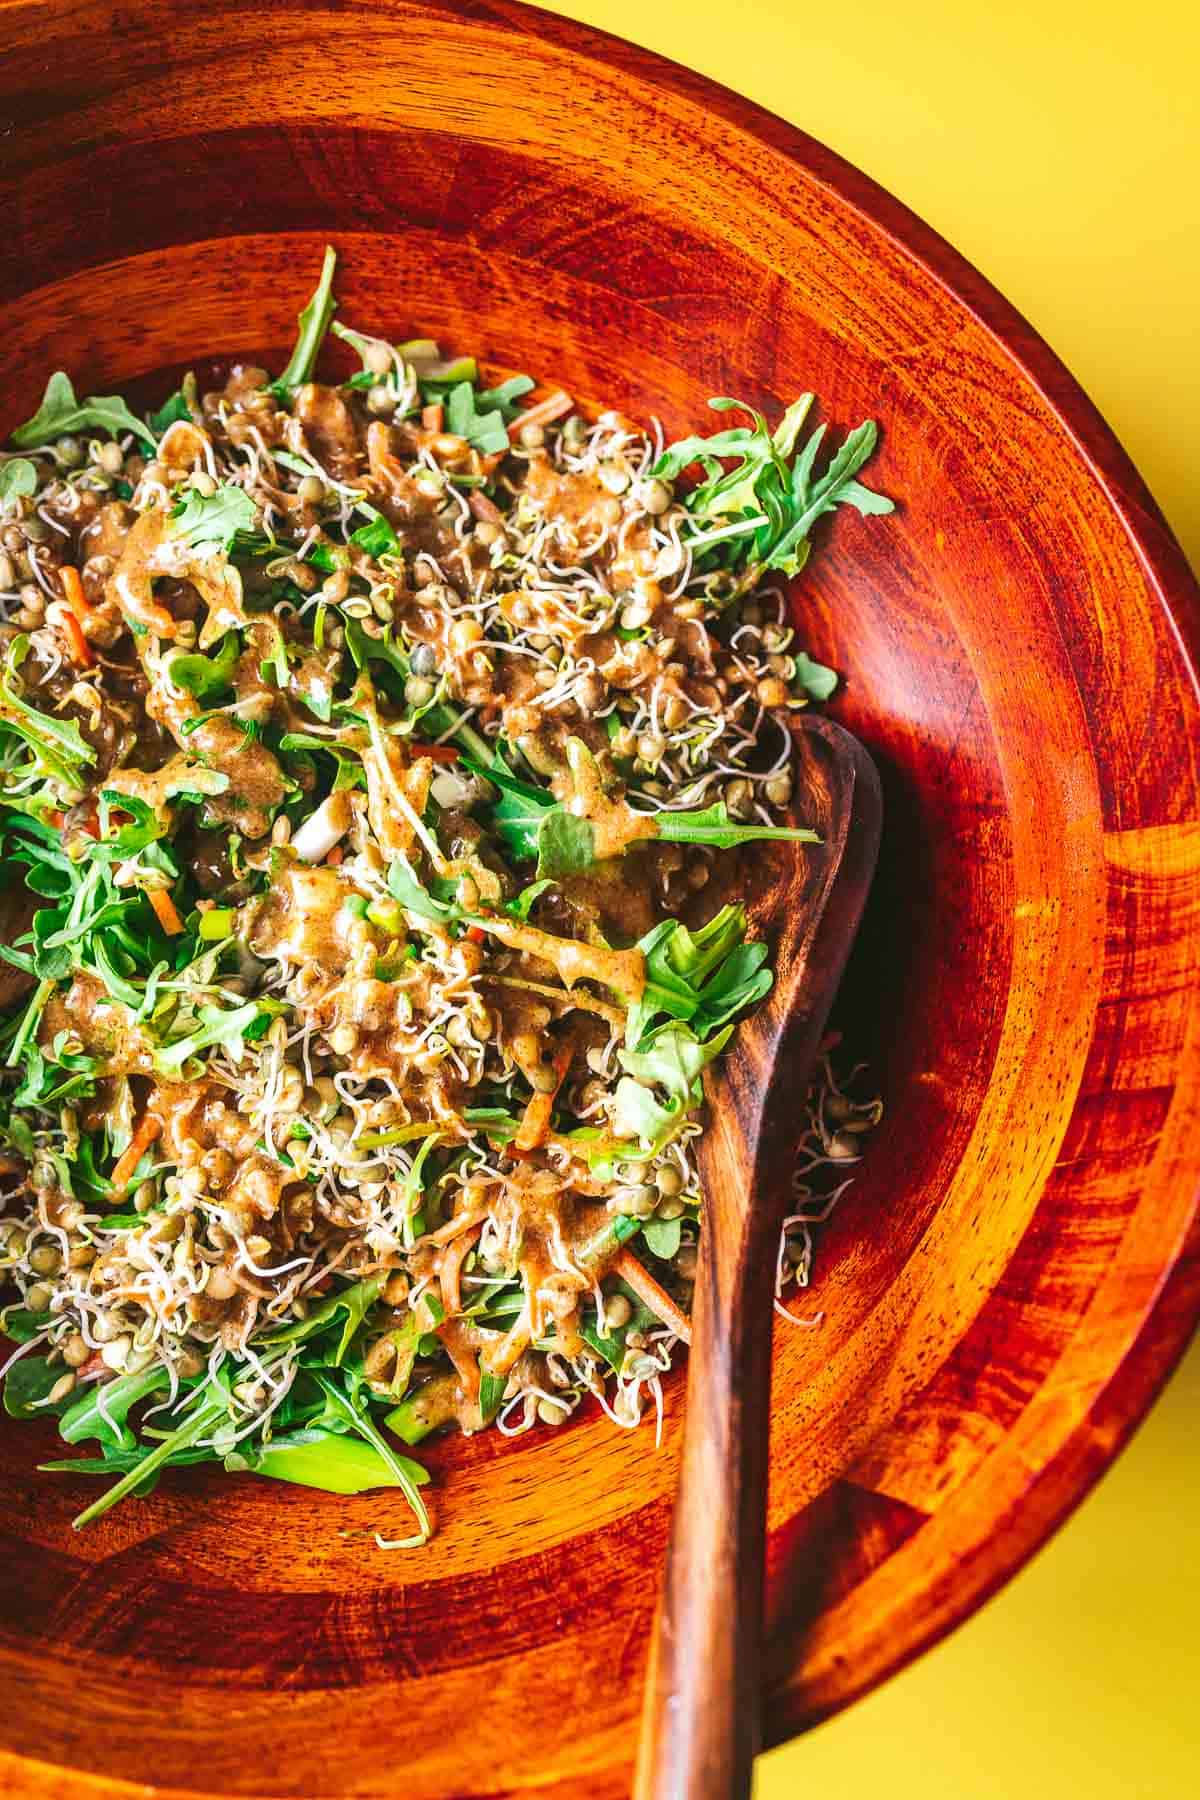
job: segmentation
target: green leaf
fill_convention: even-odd
[[[344,1361],[352,1341],[366,1317],[378,1300],[382,1285],[382,1277],[371,1277],[330,1293],[302,1319],[265,1335],[256,1341],[264,1346],[275,1347],[307,1341],[318,1335],[340,1320],[341,1330],[338,1345],[328,1361],[336,1368]]]
[[[640,1052],[620,1051],[618,1056],[627,1073],[617,1084],[612,1112],[612,1129],[621,1137],[637,1136],[646,1154],[659,1151],[675,1135],[690,1110],[700,1099],[699,1077],[703,1069],[719,1055],[731,1036],[732,1026],[703,1044],[686,1024],[671,1021],[651,1034]],[[666,1090],[667,1102],[659,1102],[651,1084]]]
[[[705,809],[681,812],[664,811],[656,815],[657,835],[663,841],[701,843],[724,849],[759,840],[784,840],[810,843],[819,842],[819,835],[810,829],[738,824],[730,819],[726,805],[722,800]]]
[[[331,323],[336,304],[332,297],[332,287],[337,255],[331,246],[326,246],[321,274],[317,287],[309,301],[298,316],[298,337],[288,365],[278,379],[270,384],[269,391],[280,399],[289,399],[293,391],[310,379],[320,347]]]
[[[325,1393],[336,1411],[342,1413],[353,1431],[373,1446],[396,1478],[395,1485],[402,1490],[417,1520],[421,1537],[428,1538],[430,1531],[429,1517],[420,1495],[417,1479],[409,1472],[413,1466],[409,1460],[398,1455],[389,1445],[367,1415],[359,1412],[344,1390],[332,1379],[319,1371],[314,1371],[314,1378]]]
[[[357,1494],[379,1488],[421,1486],[429,1481],[428,1473],[413,1460],[393,1454],[392,1460],[363,1438],[311,1427],[275,1437],[263,1446],[242,1444],[226,1461],[226,1468],[343,1495]]]
[[[537,873],[539,877],[557,879],[590,869],[594,862],[594,832],[590,821],[557,806],[542,814],[537,833]]]
[[[138,796],[125,794],[115,789],[103,789],[99,795],[98,816],[100,840],[89,855],[92,859],[109,861],[131,858],[166,834],[166,825],[152,806]],[[115,810],[130,814],[130,821],[112,829],[111,813]]]
[[[36,1338],[51,1321],[53,1316],[50,1312],[38,1313],[19,1305],[0,1309],[0,1334],[16,1344],[24,1344]]]
[[[654,1218],[647,1221],[643,1229],[643,1239],[653,1254],[663,1260],[669,1260],[674,1257],[680,1246],[683,1221],[679,1218],[668,1220]]]
[[[40,407],[30,420],[12,432],[11,442],[19,448],[42,446],[68,433],[84,429],[106,430],[115,437],[125,433],[133,433],[153,448],[157,440],[149,427],[134,415],[120,396],[91,396],[81,402],[77,400],[70,378],[63,371],[57,371],[49,378]]]
[[[170,1376],[164,1365],[156,1364],[139,1373],[92,1385],[64,1414],[59,1425],[60,1434],[67,1443],[78,1443],[93,1437],[108,1447],[127,1450],[134,1447],[135,1439],[124,1423],[131,1407],[151,1393],[170,1387]]]
[[[204,495],[194,488],[187,489],[183,499],[172,509],[172,518],[176,535],[186,540],[202,553],[230,552],[238,532],[252,532],[257,516],[256,506],[244,489],[230,484],[222,484],[210,495]]]
[[[27,1355],[12,1365],[4,1379],[3,1403],[5,1412],[11,1417],[27,1420],[60,1410],[69,1403],[69,1399],[62,1402],[61,1406],[45,1404],[49,1393],[65,1371],[62,1365],[49,1363],[46,1358]]]
[[[808,697],[818,702],[827,701],[837,688],[839,677],[836,671],[810,658],[804,651],[795,654],[795,682]]]
[[[483,1423],[490,1423],[499,1411],[503,1401],[507,1381],[507,1377],[494,1375],[481,1368],[479,1399],[478,1404]]]
[[[628,1335],[632,1332],[646,1333],[662,1323],[625,1283],[617,1283],[617,1292],[629,1301],[632,1311],[625,1325],[614,1328],[602,1335],[598,1328],[598,1317],[583,1320],[580,1329],[583,1337],[609,1364],[613,1370],[619,1372],[624,1362]]]
[[[311,734],[289,732],[280,739],[279,747],[282,752],[322,752],[334,759],[337,769],[334,784],[336,790],[357,788],[365,785],[365,777],[359,753],[333,740],[324,739]]]
[[[692,1019],[703,1005],[703,984],[743,940],[747,918],[744,907],[729,904],[694,933],[676,918],[667,918],[648,931],[637,947],[646,959],[646,990],[626,1015],[624,1041],[635,1050],[649,1025],[662,1012],[672,1019]]]
[[[740,564],[797,574],[807,558],[809,533],[820,516],[848,503],[867,514],[893,511],[892,502],[853,479],[874,451],[878,428],[869,420],[850,433],[822,475],[814,479],[815,462],[826,428],[818,427],[797,453],[799,433],[813,398],[805,394],[788,408],[773,435],[760,413],[728,397],[709,401],[719,412],[741,407],[752,419],[753,427],[734,427],[705,438],[692,435],[667,448],[651,472],[658,479],[674,480],[692,465],[702,469],[705,479],[680,498],[696,528],[686,540],[706,567],[710,558],[732,569]]]
[[[255,999],[238,1008],[224,1009],[212,1006],[201,1006],[196,1009],[197,1026],[187,1034],[154,1053],[154,1064],[159,1073],[170,1075],[180,1073],[186,1064],[203,1050],[219,1045],[231,1047],[250,1033],[252,1027],[262,1021],[268,1022],[286,1009],[281,1002]]]
[[[385,555],[398,555],[401,549],[399,538],[387,518],[366,503],[360,503],[358,510],[369,514],[369,522],[352,533],[349,542],[376,560]]]
[[[35,464],[27,459],[13,458],[0,463],[0,505],[15,497],[32,495],[38,487],[38,476]]]
[[[148,414],[149,425],[154,432],[160,435],[165,432],[170,425],[176,422],[191,422],[191,413],[187,399],[181,388],[172,393],[159,409]]]
[[[110,1510],[122,1500],[142,1486],[145,1481],[179,1452],[191,1449],[198,1439],[212,1432],[228,1410],[228,1395],[217,1382],[210,1382],[196,1391],[197,1399],[193,1409],[179,1426],[136,1462],[118,1482],[72,1522],[76,1530]]]
[[[522,922],[527,922],[534,904],[543,893],[554,887],[555,883],[551,878],[543,878],[526,885],[513,900],[505,903],[504,910]]]
[[[30,640],[27,634],[19,634],[9,645],[0,679],[0,722],[15,733],[33,749],[46,774],[70,787],[79,787],[82,767],[95,762],[96,752],[82,737],[76,722],[30,706],[16,691],[18,672],[29,651]]]
[[[387,883],[389,891],[405,910],[442,925],[462,918],[465,914],[461,907],[453,903],[444,903],[434,898],[422,884],[405,858],[397,858],[389,867]]]
[[[206,703],[214,701],[232,691],[232,679],[241,651],[236,633],[227,632],[213,654],[181,653],[173,655],[167,663],[167,673],[172,684]]]

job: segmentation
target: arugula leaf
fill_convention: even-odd
[[[120,396],[91,396],[80,402],[77,398],[70,378],[62,371],[57,371],[49,377],[40,408],[30,419],[11,433],[11,442],[19,448],[37,447],[80,429],[102,429],[116,437],[123,433],[133,433],[153,448],[157,440],[148,426],[134,415]]]
[[[541,895],[555,885],[553,879],[543,878],[525,886],[514,899],[505,903],[504,910],[522,922],[527,922],[533,906]]]
[[[132,1464],[125,1475],[73,1521],[74,1528],[78,1529],[105,1513],[144,1484],[159,1468],[182,1452],[192,1449],[197,1440],[211,1433],[227,1413],[229,1401],[227,1372],[223,1368],[218,1376],[194,1391],[195,1396],[190,1410],[178,1427]]]
[[[128,1450],[135,1446],[136,1439],[124,1423],[130,1409],[149,1394],[170,1387],[170,1377],[165,1365],[156,1364],[137,1374],[124,1376],[90,1387],[64,1413],[59,1424],[59,1434],[66,1442],[74,1444],[92,1438],[101,1442],[105,1447]]]
[[[212,495],[203,495],[194,488],[189,488],[182,499],[172,510],[175,532],[202,553],[229,552],[239,532],[252,532],[257,515],[255,505],[244,489],[227,483],[218,486]]]
[[[691,1107],[700,1099],[699,1075],[723,1049],[732,1034],[732,1026],[702,1044],[690,1027],[677,1021],[662,1025],[645,1040],[641,1052],[622,1050],[618,1056],[627,1073],[617,1084],[611,1116],[613,1129],[621,1137],[638,1137],[646,1154],[656,1153],[676,1134]],[[653,1086],[664,1088],[668,1097],[665,1103],[658,1101]]]
[[[537,832],[537,873],[539,877],[555,879],[588,870],[594,863],[594,832],[591,822],[568,811],[563,807],[556,806],[542,815]]]
[[[225,1461],[225,1468],[344,1495],[356,1494],[379,1488],[422,1486],[430,1480],[426,1471],[413,1460],[393,1454],[393,1460],[363,1437],[310,1427],[276,1436],[262,1445],[241,1444]]]
[[[0,504],[20,496],[30,496],[36,491],[38,483],[37,469],[34,463],[25,458],[13,458],[0,462]]]
[[[743,945],[746,920],[743,906],[725,906],[705,926],[693,932],[677,920],[663,920],[638,942],[646,963],[646,985],[643,995],[629,1010],[626,1023],[626,1044],[636,1051],[653,1020],[663,1013],[674,1019],[691,1023],[699,1036],[704,1037],[768,993],[774,979],[766,964],[766,945]]]
[[[340,1366],[344,1361],[352,1341],[363,1321],[377,1301],[383,1284],[381,1277],[370,1277],[331,1293],[304,1318],[270,1333],[258,1340],[264,1346],[275,1347],[306,1341],[320,1334],[340,1319],[343,1323],[338,1345],[328,1360],[332,1366]]]
[[[53,713],[44,713],[26,703],[16,689],[19,670],[30,649],[29,634],[18,634],[9,646],[0,680],[0,722],[28,744],[46,774],[72,790],[80,786],[80,769],[96,760],[96,752],[82,737],[77,723]]]
[[[241,651],[236,633],[227,632],[214,652],[207,655],[194,652],[174,654],[167,663],[167,674],[172,684],[206,703],[215,700],[232,691],[232,679]]]
[[[580,1327],[581,1335],[609,1364],[613,1370],[619,1372],[624,1361],[627,1338],[631,1332],[647,1333],[661,1323],[656,1316],[625,1283],[619,1281],[616,1291],[629,1301],[632,1311],[626,1324],[612,1329],[602,1335],[598,1327],[598,1317],[583,1321]]]
[[[690,436],[665,449],[650,473],[658,479],[675,480],[690,466],[698,465],[706,479],[680,497],[696,529],[684,540],[706,565],[713,559],[729,568],[774,569],[795,576],[809,554],[808,536],[819,517],[849,503],[865,514],[891,513],[894,503],[853,479],[875,450],[878,433],[874,421],[867,421],[849,434],[821,476],[815,476],[816,458],[827,428],[819,426],[797,454],[798,435],[812,402],[812,395],[803,395],[788,408],[773,435],[761,414],[733,398],[714,398],[708,403],[716,411],[743,410],[754,424],[731,428],[708,437]]]
[[[804,651],[795,653],[795,682],[809,698],[819,702],[827,701],[835,691],[839,678],[836,671],[812,659]]]
[[[0,1333],[16,1344],[25,1344],[36,1338],[51,1321],[53,1315],[49,1312],[37,1313],[18,1304],[0,1309]]]
[[[405,910],[440,924],[450,923],[463,917],[463,908],[453,903],[445,903],[434,898],[422,884],[405,859],[397,857],[388,870],[387,889]]]
[[[191,412],[185,392],[181,388],[172,393],[161,407],[147,415],[150,427],[156,433],[161,435],[174,422],[191,422]]]
[[[67,1053],[60,1048],[65,1033],[58,1033],[49,1056],[35,1043],[30,1045],[23,1065],[21,1082],[9,1098],[12,1108],[37,1107],[49,1109],[70,1100],[91,1096],[94,1091],[99,1068],[98,1059],[90,1055]],[[7,960],[16,960],[10,955]]]
[[[44,1414],[59,1411],[70,1402],[68,1398],[61,1403],[46,1404],[50,1391],[65,1371],[61,1364],[50,1364],[46,1358],[27,1355],[11,1366],[4,1379],[3,1400],[4,1410],[9,1416],[20,1419],[35,1419]]]
[[[739,824],[731,820],[725,802],[718,802],[705,809],[680,812],[665,811],[656,815],[657,837],[664,841],[702,843],[725,849],[758,840],[784,840],[810,843],[819,842],[819,835],[810,829]]]
[[[100,838],[90,856],[94,860],[108,861],[123,860],[134,856],[165,835],[167,825],[149,803],[137,796],[106,788],[100,791],[98,806],[98,819]],[[130,814],[130,821],[112,830],[112,814],[114,810]]]
[[[331,1402],[334,1410],[344,1416],[353,1431],[371,1445],[382,1458],[396,1479],[395,1483],[403,1492],[417,1520],[421,1539],[427,1539],[430,1534],[429,1518],[419,1491],[419,1477],[412,1473],[413,1463],[392,1450],[376,1426],[364,1412],[360,1412],[344,1389],[321,1370],[313,1370],[313,1377]]]
[[[430,1153],[441,1140],[443,1133],[439,1132],[424,1137],[401,1184],[399,1198],[403,1222],[402,1238],[406,1247],[410,1247],[418,1234],[418,1221],[424,1189],[424,1165]]]
[[[349,541],[375,560],[385,555],[398,555],[400,551],[400,541],[395,531],[385,516],[366,503],[360,503],[358,510],[368,514],[369,522],[352,533]]]
[[[481,762],[465,753],[463,763],[502,790],[492,812],[492,827],[504,846],[518,861],[536,857],[538,877],[554,879],[585,871],[595,864],[594,829],[589,819],[573,812],[546,791],[514,776],[497,751],[490,762]],[[758,840],[819,841],[809,829],[738,824],[731,820],[723,801],[707,808],[688,812],[662,812],[653,816],[651,836],[667,841],[705,843],[723,849]],[[594,759],[581,740],[570,738],[566,747],[573,773],[583,764],[594,765]]]
[[[663,1260],[670,1260],[677,1252],[680,1246],[682,1231],[682,1219],[678,1218],[669,1220],[654,1218],[647,1221],[643,1229],[643,1239],[653,1254]]]
[[[281,1002],[255,999],[238,1008],[224,1009],[213,1006],[201,1006],[196,1009],[197,1024],[188,1034],[155,1051],[154,1061],[157,1071],[166,1075],[179,1074],[190,1060],[204,1050],[219,1045],[230,1049],[239,1047],[241,1042],[261,1035],[273,1018],[286,1009]]]
[[[280,739],[279,748],[282,752],[324,752],[335,761],[337,772],[333,783],[335,792],[365,786],[365,776],[359,754],[334,740],[329,740],[306,733],[288,732]]]
[[[503,1376],[496,1376],[481,1368],[479,1395],[478,1404],[481,1417],[485,1424],[490,1423],[499,1411],[502,1404],[507,1383],[507,1378]]]
[[[287,366],[277,381],[269,384],[268,391],[280,399],[288,400],[295,389],[310,380],[319,349],[331,323],[336,304],[332,297],[332,287],[337,255],[331,246],[326,246],[319,284],[310,299],[298,316],[298,338]]]

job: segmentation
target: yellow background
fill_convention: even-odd
[[[1196,0],[851,0],[825,8],[790,0],[558,0],[556,10],[631,38],[717,78],[801,126],[889,187],[968,256],[1032,320],[1090,392],[1135,460],[1192,559],[1200,567],[1200,363],[1194,342],[1200,253],[1200,3]],[[846,1714],[760,1761],[756,1800],[1083,1800],[1171,1800],[1200,1790],[1200,1543],[1197,1531],[1200,1348],[1196,1349],[1124,1457],[1041,1557],[947,1642]]]

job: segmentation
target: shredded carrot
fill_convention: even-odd
[[[135,1170],[143,1155],[161,1134],[162,1126],[158,1118],[151,1114],[146,1114],[138,1125],[130,1142],[113,1169],[111,1178],[113,1197],[119,1197],[123,1195]]]
[[[59,569],[59,577],[65,599],[78,619],[83,622],[89,617],[91,609],[84,593],[80,573],[74,566],[65,565]]]
[[[84,634],[79,620],[73,612],[67,612],[60,616],[62,627],[67,640],[72,660],[81,666],[90,667],[95,664],[95,656]]]
[[[447,1314],[452,1317],[461,1311],[461,1297],[460,1276],[463,1263],[481,1234],[483,1227],[481,1220],[449,1243],[441,1253],[439,1261],[439,1277],[442,1298]]]
[[[147,889],[147,897],[164,931],[169,935],[177,935],[184,930],[183,922],[169,892],[160,888]]]
[[[459,758],[459,751],[455,746],[448,744],[436,744],[413,743],[410,747],[410,752],[413,759],[427,758],[435,762],[448,763],[456,762]]]
[[[628,1247],[623,1247],[614,1260],[613,1269],[654,1313],[686,1344],[692,1343],[690,1321],[670,1296],[637,1258]]]
[[[553,1061],[556,1079],[554,1088],[548,1092],[535,1092],[528,1102],[512,1147],[519,1152],[527,1152],[540,1146],[548,1133],[555,1099],[565,1077],[571,1061],[572,1047],[568,1044],[560,1048]]]
[[[436,1334],[444,1346],[469,1399],[475,1402],[478,1398],[481,1376],[476,1354],[468,1343],[460,1320],[450,1319],[437,1328]]]
[[[343,860],[344,853],[341,845],[335,845],[332,849],[328,851],[324,859],[326,865],[333,866],[339,866]]]
[[[553,422],[573,409],[573,400],[564,390],[558,389],[515,417],[508,427],[509,437],[515,439],[526,425],[543,425]]]
[[[444,407],[440,402],[423,407],[421,417],[422,425],[426,430],[437,433],[441,433],[444,425]]]

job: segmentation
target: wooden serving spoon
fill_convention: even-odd
[[[882,809],[878,775],[866,751],[849,733],[823,717],[801,721],[794,816],[820,833],[821,843],[775,852],[781,874],[751,909],[764,934],[777,940],[776,983],[767,1004],[744,1025],[699,1149],[706,1203],[692,1324],[686,1432],[675,1511],[646,1682],[635,1786],[636,1800],[739,1800],[748,1793],[760,1734],[760,1679],[772,1306],[776,1251],[805,1092],[831,1005],[859,922],[876,862]]]

